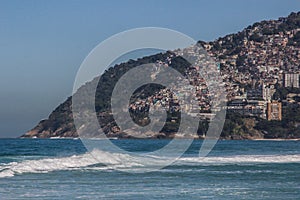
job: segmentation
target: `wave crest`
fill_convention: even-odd
[[[127,168],[131,168],[132,169],[144,167],[143,163],[153,163],[153,165],[163,162],[167,158],[149,157],[144,157],[142,161],[141,158],[136,158],[127,154],[115,154],[101,151],[95,150],[91,152],[83,154],[66,157],[47,158],[35,160],[26,160],[19,162],[13,162],[0,165],[0,178],[7,177],[11,177],[17,174],[30,173],[47,173],[52,171],[69,170],[78,170],[82,169],[87,170],[107,170]],[[216,165],[239,164],[264,163],[300,163],[300,155],[235,155],[237,156],[219,157],[206,157],[202,158],[198,157],[187,157],[179,158],[175,163],[175,165]]]

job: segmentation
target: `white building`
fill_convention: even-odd
[[[284,77],[284,86],[286,87],[290,87],[299,88],[299,74],[285,74]]]

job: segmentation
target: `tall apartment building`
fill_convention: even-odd
[[[285,74],[284,77],[284,86],[286,87],[290,87],[299,88],[299,74]]]
[[[282,120],[282,107],[281,102],[275,101],[271,101],[273,102],[268,102],[267,105],[267,120]]]
[[[274,86],[274,85],[265,86],[263,83],[262,90],[262,96],[265,101],[271,101],[273,96],[276,91],[275,87]]]

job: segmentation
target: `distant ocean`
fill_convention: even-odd
[[[219,141],[207,158],[202,160],[197,157],[202,141],[198,140],[194,142],[188,151],[172,165],[155,172],[141,173],[134,174],[115,170],[114,162],[110,164],[106,156],[103,156],[103,164],[92,157],[86,151],[80,140],[66,139],[0,139],[0,200],[17,199],[42,199],[56,200],[63,199],[67,200],[76,199],[128,199],[132,200],[173,199],[231,199],[300,199],[300,141]],[[168,140],[113,140],[118,146],[132,150],[142,148],[146,151],[150,151],[169,142]]]

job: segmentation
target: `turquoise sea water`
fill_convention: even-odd
[[[105,154],[102,161],[96,160],[86,151],[80,140],[66,139],[0,139],[0,199],[69,199],[141,199],[145,200],[152,199],[287,199],[300,199],[300,141],[219,141],[207,158],[203,160],[198,158],[198,152],[202,142],[197,140],[185,154],[172,165],[157,171],[146,173],[129,173],[116,170],[118,166]],[[168,140],[114,140],[113,142],[122,148],[132,151],[150,151],[163,146],[169,142]]]

